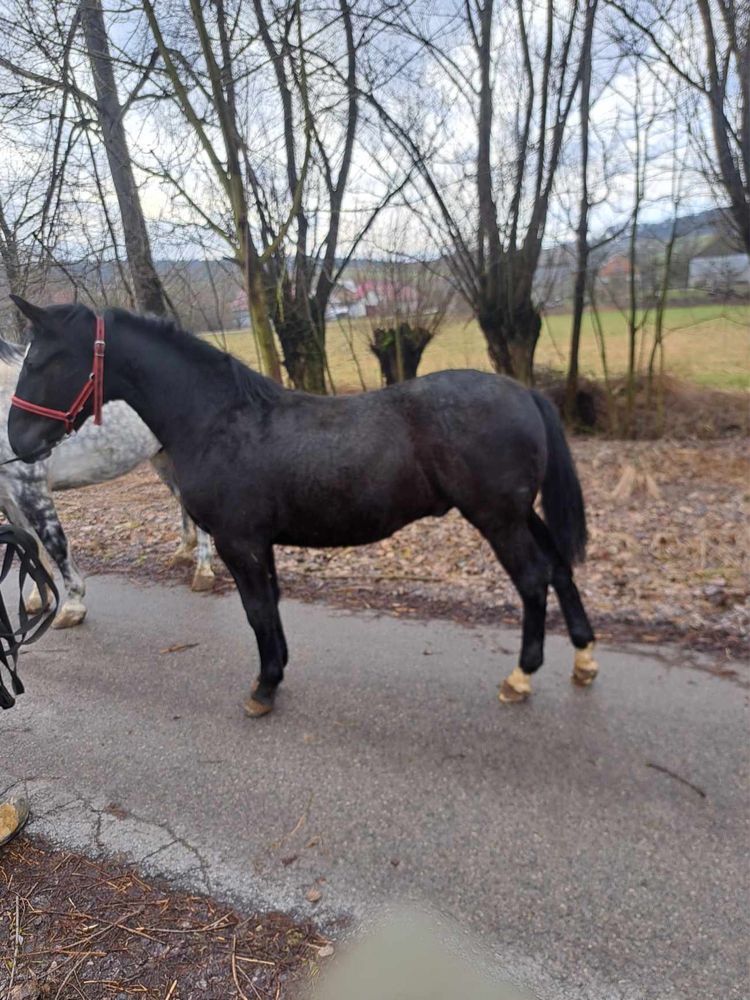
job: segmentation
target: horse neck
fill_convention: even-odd
[[[212,414],[226,405],[228,390],[226,366],[222,353],[185,334],[166,332],[162,335],[149,330],[135,318],[132,323],[119,319],[108,334],[105,364],[106,399],[122,399],[134,409],[167,451],[183,446],[192,449],[210,424]]]

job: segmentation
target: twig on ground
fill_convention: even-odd
[[[703,789],[666,767],[653,762],[648,761],[645,766],[665,774],[688,787],[701,797],[706,798],[706,793]]]
[[[249,1000],[240,985],[237,972],[236,949],[236,935],[233,935],[231,953],[231,968],[233,981],[238,994],[241,1000]]]

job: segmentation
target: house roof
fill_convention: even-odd
[[[629,275],[631,270],[630,262],[627,256],[623,254],[619,254],[610,258],[601,268],[600,273],[600,277],[612,277],[624,275]]]

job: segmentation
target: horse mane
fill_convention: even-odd
[[[231,371],[238,389],[242,397],[247,399],[254,403],[267,404],[275,402],[283,391],[282,387],[273,380],[251,369],[232,355],[227,355]]]
[[[232,355],[215,347],[192,332],[185,329],[175,320],[171,318],[141,315],[117,308],[109,310],[115,319],[131,323],[135,320],[140,326],[156,337],[175,343],[182,349],[190,350],[205,359],[212,358],[223,361],[228,367],[228,371],[237,390],[240,400],[265,405],[276,401],[284,389],[273,380],[255,371]]]

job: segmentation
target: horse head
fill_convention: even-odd
[[[92,412],[91,392],[86,393],[84,404],[75,412],[75,403],[81,399],[92,378],[92,351],[97,323],[96,314],[81,304],[57,305],[46,308],[34,305],[17,296],[10,296],[17,306],[31,322],[31,334],[29,346],[24,357],[8,422],[9,443],[16,455],[26,461],[36,461],[46,456],[68,431],[77,430]]]

